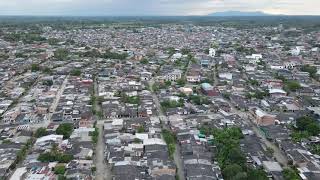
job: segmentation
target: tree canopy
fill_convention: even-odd
[[[64,140],[65,139],[69,138],[73,131],[73,125],[70,123],[63,123],[65,124],[60,124],[58,128],[56,130],[56,134],[61,135],[63,135]]]

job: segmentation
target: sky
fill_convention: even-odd
[[[141,16],[145,15],[154,16],[178,16],[201,15],[205,15],[216,12],[227,11],[261,11],[272,14],[299,15],[320,15],[320,0],[0,0],[0,15],[36,15],[73,16]]]

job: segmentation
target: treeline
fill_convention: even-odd
[[[250,167],[246,164],[246,158],[244,154],[240,148],[240,141],[243,137],[243,135],[240,128],[215,129],[207,127],[202,127],[199,131],[203,134],[210,135],[214,135],[214,143],[216,147],[215,158],[222,170],[222,174],[225,180],[241,179],[252,180],[268,180],[266,172],[262,169],[254,169]]]
[[[36,42],[45,42],[47,40],[46,38],[41,36],[40,34],[36,33],[24,33],[20,32],[22,33],[13,33],[5,34],[3,35],[3,39],[6,41],[13,42],[17,42],[21,41],[27,44],[33,43]]]
[[[83,53],[80,53],[80,56],[85,57],[97,58],[112,59],[118,59],[123,60],[127,58],[128,56],[128,54],[126,53],[122,53],[112,52],[109,50],[108,50],[103,53],[98,52],[100,51],[95,50],[91,50]]]

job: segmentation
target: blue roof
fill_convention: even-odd
[[[208,83],[202,83],[201,86],[203,89],[211,89],[212,87],[213,86]]]

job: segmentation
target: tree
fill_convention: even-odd
[[[95,144],[98,142],[99,130],[96,126],[94,131],[89,133],[89,134],[92,138],[92,142]]]
[[[187,48],[183,48],[182,50],[181,48],[181,53],[184,55],[188,54],[192,51],[191,50]]]
[[[48,41],[49,45],[57,45],[59,41],[59,39],[55,38],[49,38]]]
[[[267,176],[266,172],[261,169],[253,169],[249,168],[247,172],[247,180],[268,180],[269,178]]]
[[[142,125],[138,127],[137,131],[138,133],[142,133],[145,132],[145,129],[143,125]]]
[[[54,169],[54,173],[57,174],[64,175],[65,173],[65,166],[59,165],[60,166],[55,166]]]
[[[40,69],[39,64],[32,64],[31,67],[31,71],[34,72],[41,70]]]
[[[37,129],[37,131],[35,133],[35,137],[37,138],[48,135],[48,133],[46,129],[47,128],[41,128]]]
[[[168,146],[168,150],[170,158],[173,158],[173,155],[175,151],[176,138],[174,134],[170,131],[165,129],[162,132],[162,137],[163,137],[165,141]]]
[[[285,82],[285,90],[289,92],[292,92],[290,91],[294,92],[301,88],[301,85],[296,81],[289,81]]]
[[[186,82],[185,79],[178,79],[177,81],[177,85],[181,86],[185,86]]]
[[[9,55],[5,53],[0,53],[0,60],[7,60],[9,57]]]
[[[65,124],[60,124],[58,128],[56,130],[56,134],[61,135],[63,135],[64,140],[65,139],[69,138],[73,131],[73,125],[70,123],[63,123]]]
[[[296,171],[291,168],[287,168],[283,170],[283,176],[285,180],[300,180],[300,177]]]
[[[52,71],[49,67],[45,67],[43,70],[43,73],[50,74],[52,73]]]
[[[73,69],[70,74],[73,76],[80,76],[82,72],[81,71],[80,69]]]
[[[60,163],[67,163],[74,159],[73,155],[68,154],[64,154],[54,150],[53,150],[50,152],[43,153],[39,155],[38,160],[42,162],[54,162],[56,161]]]
[[[171,84],[171,81],[165,81],[165,86],[167,87],[171,86],[172,82]]]
[[[175,48],[171,47],[169,47],[169,49],[168,47],[166,51],[168,52],[169,56],[172,56],[175,52]]]
[[[140,63],[143,64],[148,64],[149,63],[148,59],[145,58],[141,60]]]
[[[119,54],[119,53],[112,52],[109,50],[108,50],[103,54],[101,56],[102,58],[109,59],[118,59],[123,60],[127,58],[128,56],[128,54],[127,53],[123,53]]]
[[[222,173],[226,176],[223,177],[226,179],[231,179],[237,175],[239,173],[243,172],[243,170],[241,166],[237,164],[229,164],[231,165],[227,165],[224,169],[223,167]]]
[[[317,69],[316,67],[308,65],[305,65],[301,67],[301,71],[306,72],[308,72],[310,76],[310,77],[315,78],[316,77]]]
[[[299,131],[306,131],[311,135],[318,135],[320,132],[320,127],[318,123],[317,123],[315,119],[312,118],[307,116],[305,116],[298,118],[296,121],[296,126]]]
[[[54,53],[54,57],[58,60],[67,60],[69,52],[67,49],[65,49],[59,48],[61,49],[57,49]]]
[[[54,85],[53,84],[53,81],[51,80],[45,80],[44,82],[43,80],[43,85],[50,86]]]

